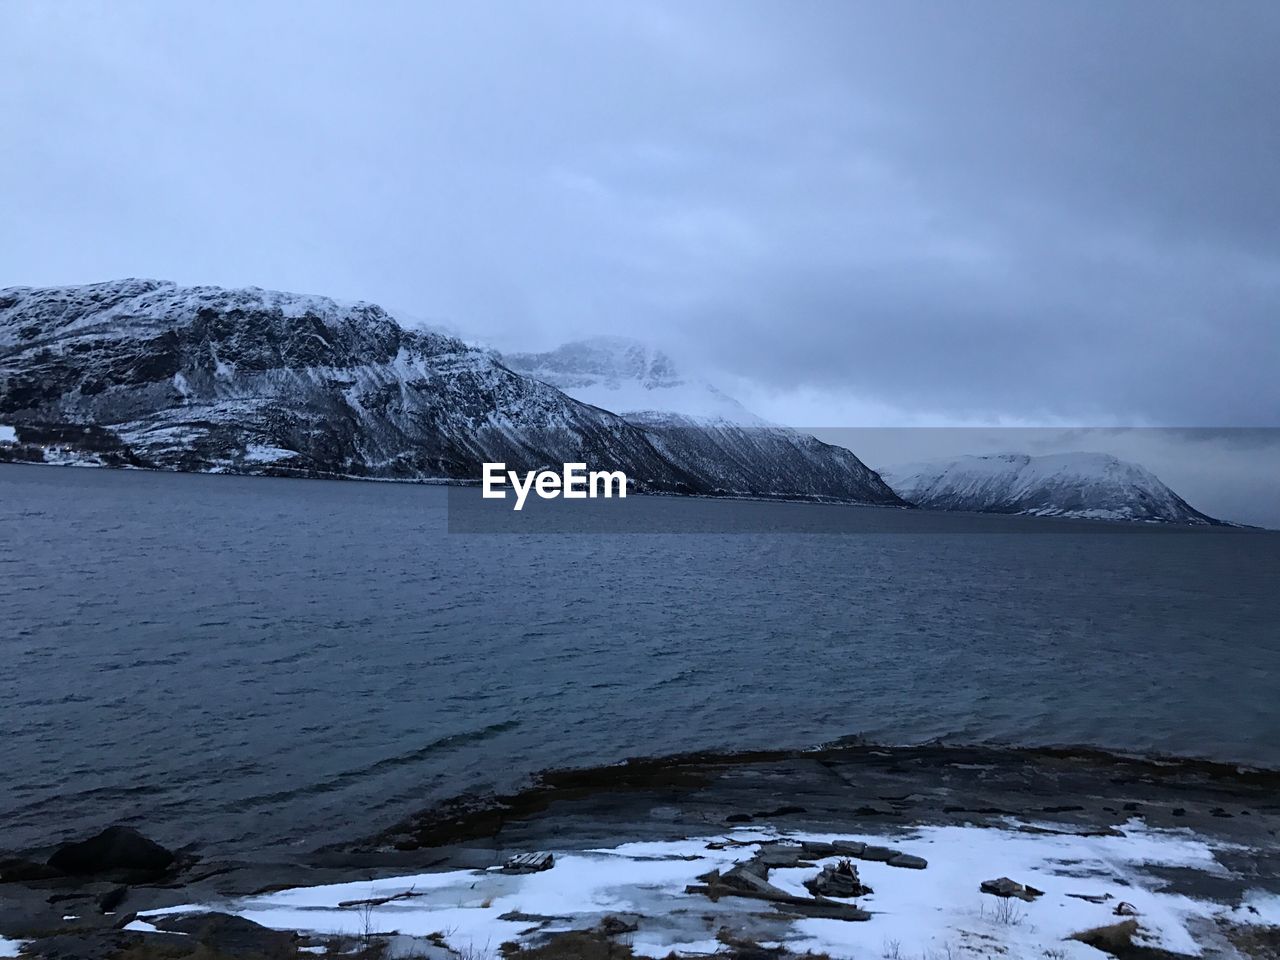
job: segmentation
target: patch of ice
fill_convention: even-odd
[[[609,913],[640,914],[645,918],[631,940],[635,953],[661,958],[673,951],[711,953],[720,949],[714,935],[721,926],[748,928],[793,950],[823,952],[837,958],[880,955],[889,943],[904,957],[951,951],[969,955],[1035,956],[1050,948],[1070,958],[1097,957],[1091,947],[1065,939],[1072,933],[1116,922],[1113,906],[1123,900],[1136,906],[1144,944],[1191,955],[1203,951],[1196,935],[1220,918],[1246,924],[1275,923],[1280,917],[1280,898],[1275,891],[1250,890],[1238,905],[1199,900],[1168,891],[1164,881],[1148,872],[1150,867],[1177,867],[1219,876],[1230,875],[1215,857],[1215,845],[1187,831],[1154,830],[1132,820],[1115,836],[1081,836],[1003,828],[925,826],[887,839],[895,848],[927,858],[930,866],[920,872],[859,860],[859,875],[875,892],[857,901],[874,915],[866,922],[791,918],[754,899],[726,897],[714,903],[683,891],[701,875],[751,857],[763,836],[757,831],[739,831],[728,837],[741,845],[707,846],[725,836],[624,844],[613,848],[558,853],[552,870],[528,875],[508,875],[496,870],[447,872],[287,890],[216,906],[270,927],[333,934],[349,933],[363,921],[359,907],[338,907],[340,902],[410,893],[408,897],[372,906],[369,921],[377,930],[421,938],[439,932],[454,949],[495,948],[506,941],[527,942],[546,932],[591,927]],[[978,892],[981,881],[1004,874],[1045,891],[1042,897],[1003,913],[999,899]],[[772,869],[769,881],[797,895],[808,896],[802,885],[815,868]],[[886,842],[884,837],[791,834],[787,839]],[[509,911],[558,918],[545,926],[500,918]],[[1102,905],[1069,897],[1073,893],[1113,895]],[[211,908],[192,906],[147,912],[151,915]]]
[[[8,442],[9,443],[17,443],[17,438],[16,430],[14,427],[0,424],[0,443]]]
[[[0,936],[0,958],[7,958],[18,957],[20,949],[24,945],[24,941],[10,940]]]

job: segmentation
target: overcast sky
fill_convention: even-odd
[[[876,2],[468,3],[72,2],[0,2],[0,285],[80,283],[132,275],[228,285],[248,284],[381,302],[505,348],[540,348],[592,332],[631,334],[657,344],[740,392],[766,416],[801,423],[1002,422],[1243,426],[1280,425],[1280,5],[1268,2]]]

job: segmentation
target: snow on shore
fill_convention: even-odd
[[[550,871],[513,876],[497,870],[463,870],[287,890],[227,903],[149,911],[147,918],[202,909],[223,909],[272,928],[352,936],[364,929],[413,937],[441,936],[455,951],[493,951],[505,941],[529,943],[551,932],[592,927],[609,914],[639,917],[629,943],[637,954],[663,958],[671,952],[708,955],[724,948],[715,938],[720,927],[797,952],[816,951],[836,957],[899,956],[903,958],[972,955],[1099,957],[1098,951],[1068,937],[1075,933],[1125,920],[1114,911],[1121,901],[1134,907],[1142,944],[1197,956],[1217,934],[1215,922],[1280,925],[1280,895],[1248,888],[1239,903],[1218,902],[1170,890],[1151,868],[1182,868],[1220,881],[1232,877],[1214,853],[1228,848],[1187,831],[1154,830],[1133,819],[1116,835],[1075,836],[1011,823],[1006,828],[924,826],[887,838],[896,849],[928,859],[925,870],[902,869],[885,863],[856,861],[861,880],[875,891],[856,902],[873,916],[864,922],[790,917],[757,900],[726,896],[715,902],[684,890],[701,875],[751,858],[765,840],[885,842],[885,836],[790,834],[743,829],[727,835],[662,842],[627,843],[614,848],[558,854]],[[1031,903],[979,893],[980,882],[1004,875],[1045,892]],[[796,896],[809,896],[802,883],[817,872],[814,866],[771,869],[769,882]],[[408,893],[414,896],[376,905],[339,907],[339,903]],[[1067,895],[1111,896],[1100,904]]]

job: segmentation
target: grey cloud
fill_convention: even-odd
[[[669,346],[698,366],[775,391],[857,396],[908,411],[981,417],[1201,425],[1280,424],[1274,369],[1280,343],[1280,104],[1280,9],[1261,3],[1138,2],[1120,5],[988,1],[973,4],[593,3],[169,4],[12,2],[0,7],[0,28],[12,49],[1,65],[0,284],[79,282],[128,275],[322,292],[403,307],[510,348],[541,348],[583,333],[629,333]]]

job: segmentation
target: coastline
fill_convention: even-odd
[[[719,925],[691,934],[687,913],[710,910],[732,938],[792,944],[777,948],[791,954],[808,942],[840,956],[838,929],[806,940],[791,908],[735,895],[715,899],[687,891],[706,870],[685,878],[683,864],[707,865],[711,856],[725,870],[779,843],[874,840],[930,860],[922,874],[910,869],[886,875],[884,863],[858,864],[863,878],[878,877],[882,893],[854,901],[872,916],[848,942],[864,946],[872,924],[891,929],[896,913],[886,894],[926,888],[907,881],[940,869],[964,850],[995,857],[975,836],[1009,849],[1010,864],[990,862],[988,873],[1036,886],[1053,885],[1052,876],[1015,877],[1033,869],[1028,838],[1045,840],[1067,859],[1111,856],[1106,845],[1199,845],[1191,863],[1142,866],[1142,857],[1117,870],[1134,897],[1181,897],[1214,922],[1181,923],[1175,936],[1167,917],[1147,934],[1166,949],[1184,934],[1207,944],[1244,925],[1275,933],[1280,907],[1280,773],[1200,760],[1127,757],[1086,749],[1023,749],[929,745],[891,748],[860,744],[801,750],[653,758],[586,770],[548,771],[529,790],[503,797],[462,797],[413,815],[391,829],[357,843],[329,846],[291,864],[207,862],[185,847],[172,871],[148,883],[121,884],[119,877],[70,877],[0,883],[0,936],[23,942],[43,933],[94,941],[164,937],[155,923],[192,909],[226,911],[320,940],[290,943],[336,950],[341,940],[332,925],[353,912],[340,901],[394,897],[378,907],[382,940],[418,950],[443,905],[417,893],[426,883],[448,890],[498,884],[463,917],[482,918],[484,900],[535,898],[534,884],[572,885],[566,864],[589,874],[605,861],[637,873],[639,864],[664,863],[680,876],[658,900],[643,900],[651,914],[634,918],[642,945],[715,940]],[[523,921],[515,940],[529,950],[571,930],[594,929],[600,892],[582,889],[582,913],[566,923]],[[516,854],[550,852],[561,866],[516,885],[499,868]],[[618,903],[636,901],[625,875],[602,880]],[[815,872],[832,857],[811,857],[800,852],[783,871]],[[964,917],[985,896],[961,883],[953,891]],[[283,912],[277,898],[309,898],[311,913]],[[1028,918],[1050,915],[1047,901],[1018,906]],[[106,913],[94,906],[123,885],[122,900]],[[1097,877],[1076,882],[1083,889],[1116,883]],[[794,895],[796,872],[775,876]],[[845,918],[808,918],[813,924],[850,924]],[[353,894],[357,887],[376,890],[374,897]],[[390,923],[418,933],[382,929]],[[1029,934],[1021,924],[1005,933]]]
[[[1003,518],[1022,520],[1048,521],[1052,524],[1093,525],[1099,529],[1140,531],[1147,530],[1183,530],[1221,532],[1229,531],[1271,533],[1280,532],[1270,527],[1224,520],[1212,525],[1184,524],[1158,520],[1139,520],[1028,512],[984,512],[927,509],[908,502],[898,504],[859,500],[827,498],[819,496],[770,495],[704,492],[684,493],[672,491],[643,489],[630,492],[628,496],[685,501],[692,500],[716,502],[859,507],[901,512],[916,512],[933,516]],[[150,466],[77,461],[45,461],[0,458],[0,466],[63,467],[172,475],[223,476],[255,479],[360,482],[466,490],[480,488],[480,481],[466,478],[440,477],[386,477],[307,470],[294,471],[283,468],[255,471],[221,468],[206,470],[181,470]]]

